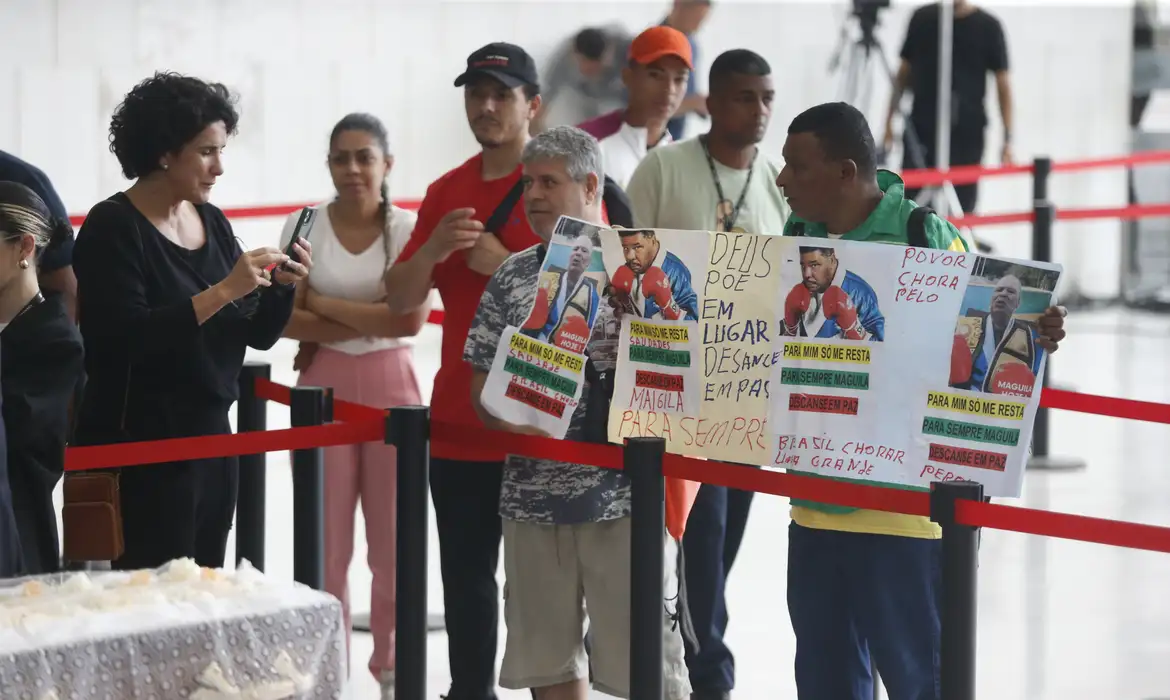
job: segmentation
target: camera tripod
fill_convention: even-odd
[[[879,24],[878,11],[889,4],[881,0],[854,0],[852,10],[841,27],[839,42],[830,62],[829,73],[840,80],[838,99],[852,105],[867,115],[872,113],[874,62],[893,91],[896,73],[874,31]],[[903,107],[899,104],[896,109],[902,120],[904,133],[903,170],[934,167],[926,162],[926,151]],[[916,198],[917,204],[931,206],[941,213],[957,213],[963,211],[954,187],[949,181],[941,184],[922,188]],[[969,245],[973,242],[969,227],[959,230]],[[883,147],[879,147],[878,162],[884,164],[888,156]],[[990,252],[990,248],[984,244],[976,243],[982,252]]]

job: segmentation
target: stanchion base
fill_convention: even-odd
[[[1029,458],[1026,467],[1027,470],[1047,471],[1076,471],[1086,468],[1087,464],[1084,460],[1069,457],[1055,456],[1034,456]]]
[[[370,632],[370,616],[366,613],[360,613],[352,616],[352,630],[362,632]],[[427,632],[437,632],[445,630],[445,620],[444,615],[432,613],[427,616]]]

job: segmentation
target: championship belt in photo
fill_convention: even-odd
[[[1009,395],[1030,399],[1034,389],[1036,378],[1032,371],[1036,357],[1036,349],[1031,327],[1017,322],[1013,322],[1006,337],[998,347],[990,365],[984,383],[984,390],[989,393]]]

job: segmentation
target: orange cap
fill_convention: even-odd
[[[676,29],[663,25],[659,25],[646,29],[634,38],[630,45],[629,52],[629,59],[641,65],[647,65],[667,56],[675,56],[682,60],[688,68],[693,70],[692,53],[690,42],[684,34]]]

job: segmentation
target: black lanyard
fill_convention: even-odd
[[[735,224],[743,205],[750,186],[754,169],[754,163],[759,152],[757,147],[750,163],[746,180],[737,201],[729,215],[722,218],[723,232],[730,232]],[[728,201],[725,195],[712,157],[707,146],[707,135],[702,135],[698,138],[702,145],[719,201],[717,206],[722,206],[723,201]]]

